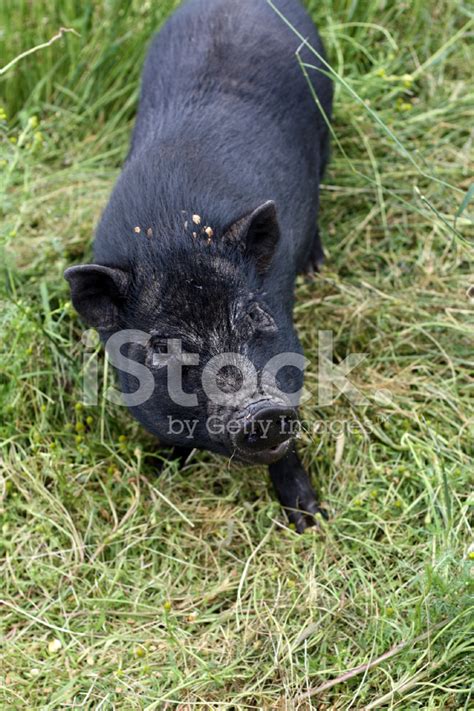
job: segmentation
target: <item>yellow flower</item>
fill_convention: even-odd
[[[400,99],[396,102],[396,107],[398,111],[403,112],[411,111],[413,109],[413,105]]]
[[[34,115],[30,117],[28,123],[31,128],[35,128],[38,126],[39,122],[38,117]]]

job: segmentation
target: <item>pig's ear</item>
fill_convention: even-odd
[[[273,201],[267,201],[248,214],[237,220],[225,230],[223,237],[224,242],[236,244],[241,251],[255,260],[258,272],[262,274],[268,269],[280,236],[275,204]]]
[[[89,326],[97,328],[112,329],[116,326],[118,318],[118,303],[126,296],[129,284],[129,278],[126,272],[119,269],[93,264],[88,264],[70,267],[63,273],[70,286],[72,302],[78,313]]]

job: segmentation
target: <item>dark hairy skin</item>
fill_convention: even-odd
[[[295,55],[317,68],[307,71],[325,114],[331,116],[332,86],[317,58],[264,0],[188,0],[175,12],[152,42],[143,69],[141,95],[129,153],[100,222],[94,240],[94,262],[66,270],[74,305],[88,325],[98,328],[104,342],[122,329],[137,329],[151,335],[147,343],[125,345],[122,355],[151,369],[155,383],[154,395],[144,404],[130,407],[132,414],[165,445],[185,450],[206,449],[250,463],[267,463],[276,494],[299,532],[312,524],[319,507],[309,479],[298,457],[294,443],[272,431],[269,444],[249,439],[243,430],[234,435],[213,436],[205,425],[210,414],[242,423],[295,417],[284,398],[264,390],[260,380],[252,397],[222,407],[209,404],[201,386],[202,367],[215,355],[232,352],[246,357],[260,377],[267,360],[284,352],[302,353],[292,320],[296,274],[316,269],[324,256],[318,233],[319,185],[329,154],[328,126],[313,98]],[[180,339],[183,352],[199,354],[200,365],[183,369],[184,391],[198,395],[195,406],[183,408],[168,395],[163,368],[154,367],[152,355],[163,351],[165,339]],[[314,49],[324,54],[317,31],[298,0],[276,0],[275,5]],[[277,384],[285,394],[301,388],[303,373],[294,368],[281,368]],[[192,436],[184,438],[170,429],[169,418],[191,418],[197,423]],[[138,386],[134,374],[118,369],[122,392],[133,393]],[[218,381],[225,392],[238,390],[232,369],[220,372]]]

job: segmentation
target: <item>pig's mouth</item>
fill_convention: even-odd
[[[254,464],[262,464],[269,465],[281,459],[286,453],[290,444],[291,438],[286,440],[271,448],[258,451],[251,452],[248,450],[243,450],[237,447],[234,449],[235,456],[239,459],[247,463]]]

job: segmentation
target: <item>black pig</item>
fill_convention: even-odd
[[[283,353],[302,354],[292,318],[296,274],[316,268],[323,256],[317,228],[319,183],[328,157],[328,128],[320,108],[330,117],[333,87],[317,57],[302,42],[302,37],[322,56],[323,48],[313,23],[297,0],[276,0],[279,15],[265,0],[189,0],[180,7],[153,40],[144,66],[140,101],[129,154],[98,227],[94,244],[94,263],[67,268],[73,304],[86,323],[98,329],[104,342],[124,329],[135,329],[120,352],[128,365],[118,369],[122,392],[131,394],[137,391],[145,365],[150,373],[154,392],[143,402],[129,402],[134,416],[165,445],[210,450],[251,463],[267,463],[276,494],[299,532],[314,523],[313,514],[319,511],[317,499],[295,449],[293,438],[297,402],[290,395],[302,387],[303,373],[299,364],[283,362],[275,378],[265,379],[267,361]],[[314,68],[307,71],[318,98],[316,103],[295,53]],[[171,371],[180,383],[169,387]],[[226,353],[224,365],[213,357]]]

